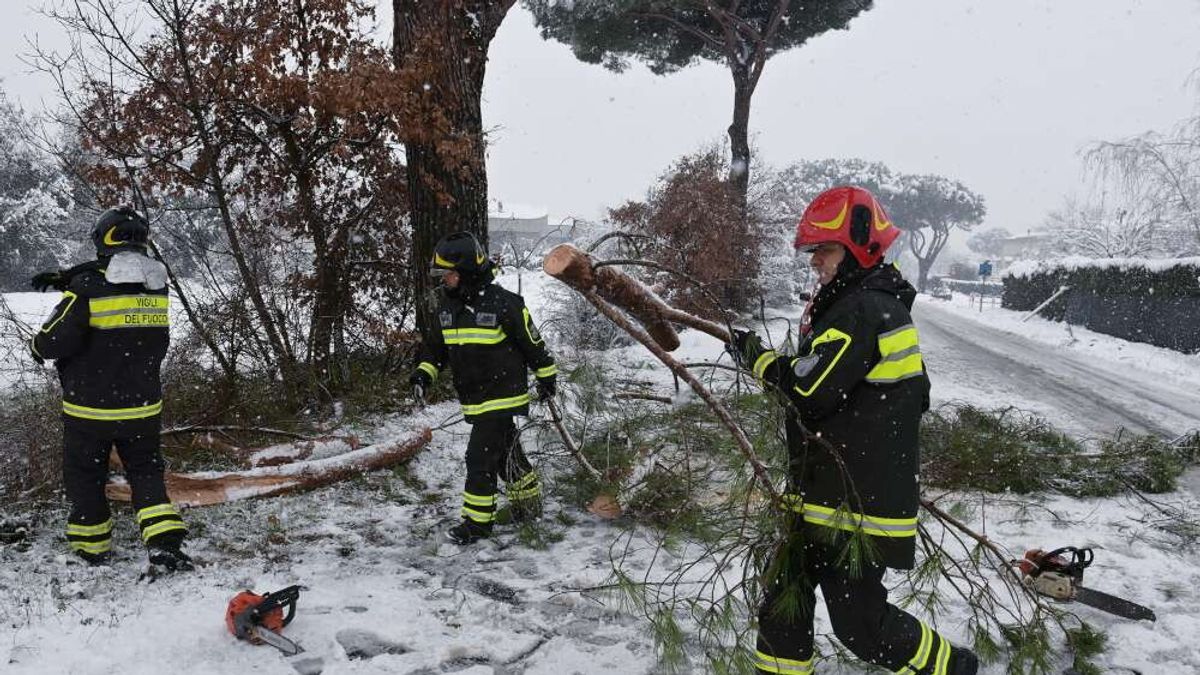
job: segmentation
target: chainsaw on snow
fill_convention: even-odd
[[[295,584],[281,590],[260,595],[248,590],[238,593],[230,602],[227,608],[226,619],[227,628],[237,639],[247,641],[253,644],[267,644],[277,649],[286,656],[293,656],[304,651],[299,645],[281,635],[282,629],[294,619],[299,592],[304,588]]]
[[[1093,561],[1093,553],[1091,548],[1062,547],[1048,552],[1038,549],[1027,551],[1023,559],[1017,562],[1024,582],[1039,594],[1063,601],[1075,601],[1124,618],[1155,621],[1157,616],[1150,608],[1082,585],[1085,570]]]

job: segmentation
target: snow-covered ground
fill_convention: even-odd
[[[56,504],[37,507],[31,548],[0,547],[0,671],[17,674],[164,673],[466,673],[471,674],[660,673],[648,624],[607,593],[584,590],[610,582],[610,544],[625,525],[597,519],[556,488],[558,475],[547,465],[550,500],[540,548],[532,547],[510,528],[492,540],[464,549],[445,543],[441,532],[457,520],[467,426],[460,423],[435,432],[432,444],[407,466],[305,494],[191,510],[184,515],[196,528],[193,553],[209,563],[194,574],[138,582],[142,559],[127,508],[118,512],[116,563],[98,570],[73,564],[61,543],[62,508]],[[1164,513],[1133,497],[1088,500],[973,495],[961,498],[975,508],[968,521],[1017,556],[1027,548],[1074,544],[1098,549],[1088,585],[1145,603],[1158,612],[1158,623],[1125,621],[1082,606],[1075,611],[1109,633],[1109,650],[1099,659],[1103,672],[1180,675],[1200,672],[1200,566],[1164,524]],[[1200,418],[1189,384],[1200,382],[1199,360],[1075,329],[1076,343],[1065,344],[1063,326],[1035,319],[1023,325],[1002,310],[985,309],[982,319],[967,308],[922,300],[917,309],[938,400],[963,400],[989,407],[1012,405],[1044,413],[1057,424],[1075,429],[1078,404],[1045,384],[1065,376],[1047,367],[1052,360],[1082,359],[1107,373],[1135,369],[1146,387],[1160,382],[1183,417]],[[296,620],[284,633],[304,646],[305,653],[287,660],[271,649],[235,642],[222,625],[226,603],[239,589],[274,590],[294,583],[305,584]],[[360,432],[368,442],[401,435],[422,424],[438,427],[457,412],[446,402],[414,416],[396,415]],[[977,386],[1001,358],[1027,364],[1043,378],[1026,386]],[[670,377],[640,365],[650,359],[639,346],[610,353],[614,367],[630,368],[669,394]],[[1200,513],[1200,472],[1192,471],[1185,479],[1189,488],[1159,498],[1162,505],[1194,518]],[[678,356],[685,361],[718,360],[722,346],[712,338],[685,330]],[[545,317],[548,278],[525,271],[521,286],[535,318]],[[966,636],[965,609],[952,603],[935,619],[938,630],[960,643]],[[994,354],[978,360],[936,334],[941,330]],[[650,563],[650,542],[625,562],[640,575]],[[656,561],[663,570],[687,560],[683,554]],[[861,672],[853,667],[821,666],[819,673]],[[831,633],[823,610],[818,611],[817,633]],[[1093,387],[1095,380],[1064,380],[1064,387]],[[516,274],[508,273],[501,283],[516,291]],[[982,672],[996,675],[1004,669],[994,664]],[[1094,430],[1111,420],[1092,419]]]

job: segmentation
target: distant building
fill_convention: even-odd
[[[1033,259],[1040,258],[1046,249],[1052,242],[1053,236],[1047,233],[1032,233],[1022,236],[1016,236],[1005,239],[1000,242],[1000,259],[1009,262],[1020,259]]]
[[[512,255],[514,251],[518,254],[534,248],[545,248],[567,240],[571,229],[570,224],[550,223],[546,210],[542,208],[511,204],[493,200],[489,205],[489,247],[491,255]]]

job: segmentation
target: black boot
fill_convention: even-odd
[[[182,551],[183,538],[176,533],[171,532],[152,538],[147,544],[150,565],[172,572],[191,571],[195,569],[195,565],[190,557]]]
[[[955,646],[952,651],[950,663],[948,669],[948,675],[976,675],[978,671],[979,665],[978,658],[972,651],[959,647]]]
[[[106,566],[111,562],[111,552],[91,553],[76,549],[75,554],[89,565],[93,567]]]
[[[466,545],[471,544],[481,539],[490,537],[492,528],[491,524],[481,524],[465,518],[461,523],[451,528],[447,532],[447,536],[450,541],[459,545]]]

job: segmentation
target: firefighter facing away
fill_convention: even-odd
[[[918,504],[918,425],[929,404],[929,385],[910,311],[916,292],[895,266],[883,263],[884,252],[900,234],[874,196],[858,187],[836,187],[821,194],[808,206],[798,226],[795,248],[810,252],[821,285],[807,309],[798,356],[785,356],[765,348],[756,333],[736,331],[728,348],[742,365],[785,402],[791,477],[785,503],[793,519],[788,540],[781,544],[769,568],[754,661],[759,672],[798,675],[813,674],[813,592],[820,586],[835,634],[861,660],[905,675],[974,675],[979,667],[974,653],[952,645],[927,624],[888,603],[883,578],[886,568],[911,569],[914,565]]]
[[[134,512],[151,564],[170,570],[191,569],[191,560],[181,549],[187,530],[177,509],[170,503],[164,482],[164,466],[160,445],[162,398],[160,367],[170,341],[166,266],[148,255],[149,223],[130,207],[120,207],[102,212],[91,232],[97,258],[64,271],[39,273],[31,283],[39,292],[53,287],[63,292],[62,299],[29,346],[35,360],[54,359],[63,394],[64,489],[71,505],[66,534],[70,549],[91,564],[104,564],[111,555],[113,522],[105,494],[110,450],[115,447],[131,488]]]
[[[535,373],[539,398],[549,398],[555,394],[557,367],[520,296],[492,283],[496,270],[477,239],[466,231],[445,236],[436,244],[431,273],[442,278],[432,325],[424,337],[418,365],[409,380],[419,401],[444,368],[449,367],[465,419],[472,427],[466,451],[467,474],[463,494],[462,521],[446,533],[454,543],[468,544],[490,535],[497,516],[497,478],[503,478],[513,521],[531,520],[541,515],[541,481],[521,448],[513,416],[527,414],[530,401],[527,369]]]

